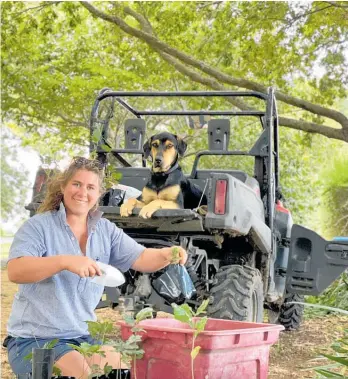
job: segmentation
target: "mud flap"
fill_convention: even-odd
[[[343,272],[348,268],[348,237],[340,237],[331,241],[327,241],[314,232],[299,225],[293,225],[291,235],[290,249],[286,283],[287,292],[308,295],[318,295],[323,291]]]

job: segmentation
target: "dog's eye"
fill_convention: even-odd
[[[173,148],[173,145],[167,145],[166,148],[167,149]]]
[[[157,148],[160,146],[156,143],[155,143],[151,145],[153,146],[151,147]]]

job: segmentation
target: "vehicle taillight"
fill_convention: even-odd
[[[276,204],[276,210],[280,212],[289,214],[291,212],[288,209],[283,206],[282,202],[278,200]]]
[[[220,215],[222,215],[226,213],[226,205],[227,185],[227,180],[217,180],[216,182],[215,203],[215,208],[214,213]]]

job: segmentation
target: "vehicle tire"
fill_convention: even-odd
[[[215,284],[211,290],[210,303],[208,310],[209,317],[242,321],[263,322],[263,284],[261,274],[257,269],[248,266],[232,265],[221,267],[215,275]]]
[[[304,305],[298,304],[289,304],[292,302],[304,302],[304,295],[294,294],[288,293],[286,292],[283,304],[277,309],[268,310],[268,318],[270,323],[276,324],[280,324],[284,326],[286,331],[290,331],[297,330],[301,325],[304,308]]]

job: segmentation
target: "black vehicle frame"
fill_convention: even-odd
[[[240,225],[249,217],[243,210],[231,211],[237,202],[227,197],[226,201],[228,210],[223,217],[214,214],[213,202],[208,200],[208,214],[203,218],[194,210],[158,210],[152,220],[140,220],[136,209],[132,218],[126,219],[120,217],[118,207],[101,206],[105,217],[115,222],[138,241],[148,246],[164,246],[174,244],[174,239],[168,237],[168,233],[180,233],[176,241],[184,246],[192,257],[189,261],[188,269],[195,284],[202,289],[199,298],[211,295],[222,284],[218,277],[222,277],[224,292],[244,286],[251,286],[251,292],[243,295],[235,311],[226,305],[227,310],[215,310],[217,304],[212,301],[211,315],[218,317],[231,317],[261,321],[261,303],[266,300],[265,305],[275,313],[282,301],[285,289],[285,263],[287,259],[289,240],[289,229],[292,224],[290,212],[280,212],[276,205],[280,197],[279,170],[279,149],[278,116],[274,91],[271,87],[267,94],[256,92],[237,92],[233,91],[211,92],[196,91],[186,92],[124,92],[105,89],[100,92],[92,109],[90,128],[91,133],[90,150],[103,164],[107,165],[109,154],[113,155],[124,168],[119,169],[124,176],[123,183],[134,186],[141,190],[141,183],[145,184],[146,180],[139,181],[139,176],[144,178],[146,163],[142,158],[143,169],[133,168],[122,155],[124,153],[143,154],[142,146],[145,126],[142,116],[250,116],[258,118],[264,130],[250,151],[230,151],[227,144],[220,143],[221,133],[229,138],[230,126],[224,119],[212,119],[208,127],[209,149],[196,154],[191,173],[188,178],[200,184],[197,169],[200,158],[207,155],[250,156],[255,158],[253,178],[245,178],[246,173],[229,170],[211,170],[205,173],[205,188],[208,182],[208,199],[214,199],[217,180],[227,180],[230,187],[237,187],[251,198],[246,183],[254,180],[259,188],[259,198],[255,209],[247,212],[257,214],[256,221],[250,224],[248,230],[244,230],[234,222],[236,215],[240,216]],[[196,97],[255,98],[264,102],[264,109],[240,111],[226,110],[140,110],[129,104],[128,99],[145,97],[170,98]],[[112,99],[112,109],[117,104],[129,111],[135,119],[127,120],[125,127],[125,149],[116,149],[108,145],[109,122],[115,110],[108,112],[108,117],[101,120],[98,114],[101,102],[108,98]],[[142,299],[136,298],[133,293],[137,293],[136,282],[132,273],[127,280],[128,289],[122,288],[121,293],[134,308],[137,303],[151,303],[161,310],[170,311],[169,303],[155,293]],[[233,257],[217,258],[216,249],[207,253],[197,241],[215,240],[217,235],[223,236],[223,249],[231,243],[232,234],[234,240],[232,250],[238,250]],[[283,255],[276,266],[276,251],[281,246]],[[99,134],[101,138],[97,143],[93,137],[97,128],[101,129]],[[117,303],[117,296],[109,296],[113,303]],[[221,294],[216,291],[215,298],[220,300]],[[205,270],[201,267],[197,276],[198,265],[205,265]],[[230,279],[237,275],[238,281]],[[247,302],[252,305],[243,306]],[[128,280],[133,283],[130,287]]]

